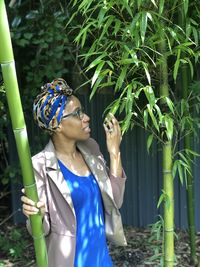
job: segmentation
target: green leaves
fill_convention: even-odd
[[[193,49],[198,42],[198,21],[196,17],[187,17],[187,27],[183,27],[177,23],[176,17],[181,7],[180,3],[174,2],[171,9],[166,9],[168,6],[165,0],[157,1],[152,0],[148,3],[142,0],[134,1],[116,1],[112,0],[95,2],[83,0],[85,1],[76,1],[78,9],[81,13],[81,20],[83,23],[79,25],[79,29],[75,39],[79,45],[83,46],[84,52],[81,57],[83,59],[88,77],[91,82],[91,92],[90,99],[100,88],[107,88],[113,92],[117,93],[117,97],[121,101],[113,103],[113,109],[124,116],[123,130],[126,131],[127,127],[131,127],[135,124],[144,126],[150,133],[147,143],[147,149],[149,150],[154,138],[162,142],[169,141],[173,141],[173,136],[179,131],[178,120],[182,122],[183,128],[191,122],[190,117],[184,118],[185,122],[179,117],[180,113],[179,105],[177,102],[175,89],[171,90],[168,85],[168,79],[173,88],[179,74],[181,68],[186,66],[190,69],[191,77],[195,74],[194,60],[198,61],[199,54]],[[165,67],[161,70],[166,72],[165,75],[164,94],[160,97],[158,92],[159,68],[161,65]],[[187,0],[183,0],[182,5],[183,13],[188,16],[188,9],[191,3]],[[162,51],[159,49],[161,39],[166,42]],[[166,66],[162,65],[164,58],[167,62]],[[171,98],[174,93],[173,102]]]
[[[141,14],[140,27],[140,31],[142,43],[144,44],[145,37],[147,25],[147,18],[148,20],[147,12],[142,12]]]
[[[190,175],[190,176],[192,175],[192,171],[191,166],[193,165],[194,161],[194,156],[200,156],[200,154],[190,149],[185,149],[181,151],[176,152],[176,157],[179,159],[174,160],[172,171],[172,172],[174,179],[177,173],[182,184],[183,186],[184,180],[187,187],[187,176]]]

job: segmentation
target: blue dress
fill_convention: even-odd
[[[60,168],[70,190],[76,216],[77,227],[76,246],[75,259],[74,263],[74,267],[112,267],[114,266],[109,255],[106,240],[104,218],[103,205],[100,190],[93,174],[91,174],[88,176],[78,176],[71,172],[62,162],[58,160]]]

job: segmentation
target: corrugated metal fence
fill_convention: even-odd
[[[154,144],[150,156],[146,150],[146,134],[141,128],[134,128],[133,130],[128,132],[123,138],[121,148],[123,164],[125,170],[128,177],[126,187],[124,202],[121,212],[123,217],[124,224],[139,227],[144,227],[154,222],[158,219],[157,215],[162,211],[157,209],[157,204],[162,188],[161,168],[162,160],[161,150]],[[103,111],[111,99],[111,95],[97,95],[92,102],[89,102],[86,96],[80,96],[82,103],[91,119],[92,136],[97,140],[100,145],[102,151],[106,158],[108,157],[106,150],[105,137],[102,125],[103,121],[102,115]],[[175,226],[179,228],[187,228],[186,200],[185,189],[179,182],[178,179],[175,179]],[[200,181],[199,177],[200,173],[200,162],[198,158],[195,167],[195,188],[196,220],[198,231],[200,228],[200,221],[199,217],[200,203],[200,196],[199,192],[200,186]],[[19,193],[13,192],[13,209],[15,210],[21,206],[19,198]],[[35,129],[32,125],[29,129],[29,139],[32,147],[36,146],[35,145],[31,137],[37,133]],[[14,217],[15,222],[20,222],[23,218],[18,211]],[[14,153],[12,144],[10,150],[11,156]],[[196,144],[196,148],[200,150],[199,144]],[[12,188],[16,188],[15,184]]]

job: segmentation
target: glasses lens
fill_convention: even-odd
[[[80,120],[82,120],[84,116],[84,112],[83,108],[79,108],[81,109],[77,110],[78,118],[79,116]]]

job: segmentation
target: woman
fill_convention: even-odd
[[[34,117],[39,127],[49,132],[51,137],[49,142],[43,150],[32,158],[38,192],[40,201],[36,204],[25,196],[22,196],[23,208],[23,213],[28,217],[35,214],[40,210],[43,218],[43,223],[47,246],[49,267],[111,267],[113,264],[108,252],[106,241],[106,236],[110,240],[119,245],[126,245],[119,209],[122,204],[126,179],[122,167],[120,153],[121,132],[118,122],[114,116],[110,114],[110,118],[106,120],[104,127],[106,135],[107,148],[110,156],[110,171],[106,167],[105,162],[97,144],[90,136],[89,118],[84,112],[80,102],[64,79],[58,78],[42,87],[42,91],[37,97],[34,103]],[[31,232],[29,220],[27,220],[27,229]]]

